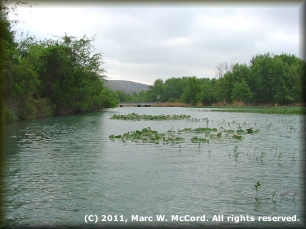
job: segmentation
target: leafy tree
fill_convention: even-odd
[[[152,86],[149,86],[149,91],[147,92],[148,94],[148,99],[153,102],[157,102],[155,101],[161,102],[165,101],[165,89],[164,84],[162,79],[157,79]]]
[[[295,102],[299,102],[303,101],[305,93],[305,82],[306,64],[302,59],[298,58],[294,55],[288,54],[283,53],[283,54],[274,57],[276,58],[280,58],[283,63],[284,66],[286,66],[286,75],[285,84],[287,87],[289,91],[287,94],[290,99],[290,97],[292,98],[288,101]]]
[[[195,106],[196,104],[200,102],[201,94],[201,88],[197,79],[194,75],[193,77],[189,77],[187,81],[187,85],[186,89],[183,94],[182,96],[182,100],[187,103],[191,103],[191,105]]]
[[[165,97],[166,101],[173,102],[178,101],[181,97],[184,91],[184,83],[182,79],[180,78],[176,78],[172,77],[172,78],[166,80],[164,84],[165,88]]]
[[[270,66],[272,65],[272,55],[269,53],[268,53],[261,55],[257,55],[251,59],[250,64],[250,66],[252,77],[256,78],[255,79],[255,83],[254,90],[253,92],[255,96],[254,97],[256,103],[267,103],[271,102],[272,88],[272,77],[271,70]],[[270,91],[271,93],[268,92]]]
[[[115,91],[115,93],[116,93],[118,97],[120,102],[131,102],[131,96],[129,94],[125,93],[122,91]]]
[[[101,108],[101,106],[108,108],[112,108],[116,107],[119,103],[119,97],[116,95],[117,94],[106,87],[104,87],[100,92],[99,90],[98,102],[97,106],[99,107],[97,108]]]
[[[139,92],[138,95],[138,102],[149,102],[147,98],[147,91],[143,91],[143,90]]]
[[[12,53],[12,67],[7,77],[7,93],[16,103],[17,111],[16,113],[20,119],[28,119],[40,116],[56,114],[61,114],[67,112],[76,112],[89,111],[103,108],[116,106],[115,101],[119,102],[118,96],[108,90],[104,89],[103,83],[105,76],[105,69],[100,66],[103,64],[101,53],[92,54],[93,47],[90,43],[95,39],[84,36],[79,39],[66,35],[56,40],[48,39],[41,41],[36,41],[34,37],[28,37],[19,43]]]
[[[232,92],[231,100],[232,98],[235,101],[241,101],[245,103],[247,103],[252,98],[253,94],[250,89],[248,85],[244,79],[240,82],[237,81],[234,85]]]
[[[208,78],[204,78],[200,80],[201,84],[200,96],[201,102],[204,105],[210,105],[217,100],[215,99],[214,94],[214,81],[213,81]]]
[[[253,90],[254,98],[257,103],[291,103],[301,101],[303,87],[299,85],[303,85],[303,73],[305,73],[305,62],[299,59],[292,55],[283,54],[279,56],[268,53],[264,53],[266,54],[256,56],[251,59],[250,64],[250,68],[252,77],[256,78],[254,82],[255,86]]]
[[[217,100],[224,103],[224,104],[231,101],[230,100],[232,87],[228,80],[229,78],[225,76],[226,77],[219,78],[216,82],[214,94]]]

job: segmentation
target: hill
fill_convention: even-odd
[[[149,85],[130,81],[120,80],[108,80],[106,81],[105,82],[105,86],[109,88],[114,91],[122,91],[128,94],[132,94],[134,92],[138,93],[143,90],[144,91],[148,90],[149,89]]]

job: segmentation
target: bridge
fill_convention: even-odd
[[[141,103],[131,103],[123,102],[119,104],[119,107],[150,107],[153,102]]]

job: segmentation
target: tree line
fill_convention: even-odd
[[[116,92],[122,102],[181,102],[193,105],[202,104],[202,105],[223,104],[231,104],[235,102],[252,105],[269,104],[285,104],[304,103],[305,101],[306,62],[292,54],[284,54],[276,55],[269,53],[256,55],[250,61],[248,65],[236,63],[229,66],[225,63],[218,66],[216,72],[217,78],[198,78],[195,76],[188,76],[177,78],[173,77],[165,80],[159,79],[155,80],[154,84],[149,86],[149,90],[138,94],[128,95],[122,92]]]
[[[3,76],[5,99],[4,111],[7,120],[24,119],[29,119],[60,114],[90,111],[117,106],[119,102],[118,96],[104,85],[106,70],[101,66],[104,64],[101,53],[93,53],[94,49],[92,43],[95,38],[89,38],[85,35],[81,38],[65,35],[39,41],[32,36],[27,36],[17,43],[15,37],[15,33],[12,28],[12,22],[8,20],[8,15],[2,11],[2,18],[5,28],[3,32],[5,35],[1,40],[5,52],[3,69],[5,69]]]

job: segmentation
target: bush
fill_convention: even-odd
[[[18,116],[17,118],[16,116],[13,112],[13,111],[9,109],[5,109],[4,112],[6,122],[10,122],[19,120]]]
[[[35,116],[40,118],[41,117],[46,117],[55,115],[56,107],[56,105],[50,103],[50,100],[46,98],[39,98],[39,99],[35,101],[35,102],[36,109]]]

